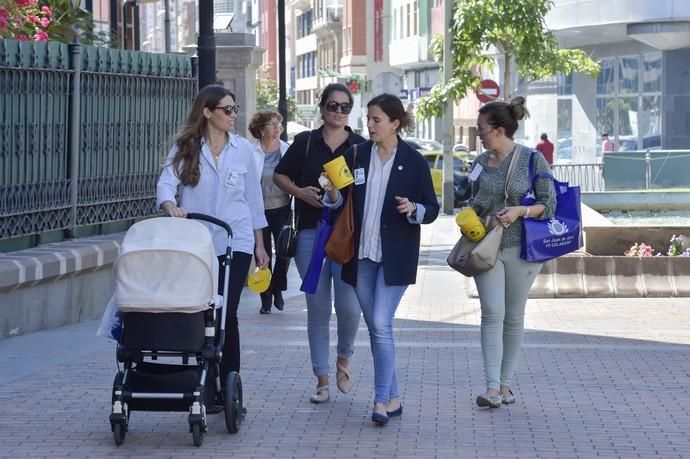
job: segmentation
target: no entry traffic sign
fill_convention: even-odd
[[[497,99],[500,93],[499,86],[495,81],[486,79],[481,81],[480,84],[481,85],[480,89],[475,92],[479,100],[483,103],[487,103],[493,101]]]

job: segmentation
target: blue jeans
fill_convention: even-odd
[[[361,312],[353,287],[345,283],[341,278],[342,266],[326,257],[323,266],[315,294],[305,294],[306,298],[308,319],[307,323],[308,337],[313,371],[316,376],[326,376],[329,372],[329,326],[333,305],[337,316],[337,356],[348,360],[354,352],[354,342],[358,330]],[[316,229],[299,230],[296,249],[295,262],[299,273],[302,279],[307,271],[310,260],[314,241],[316,233]]]
[[[395,349],[393,333],[393,318],[407,285],[397,286],[390,286],[385,283],[383,265],[368,259],[361,259],[358,263],[357,286],[355,290],[360,303],[364,318],[369,330],[372,354],[374,363],[375,385],[375,403],[389,404],[390,399],[399,397],[399,392],[395,364]]]
[[[481,343],[485,368],[487,388],[499,389],[499,385],[511,385],[513,376],[521,349],[524,331],[524,320],[525,308],[529,292],[543,264],[528,262],[520,258],[520,246],[500,249],[495,267],[474,277],[480,299],[481,311]]]

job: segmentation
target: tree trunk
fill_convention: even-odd
[[[512,60],[510,56],[507,51],[504,51],[504,75],[503,90],[503,94],[502,98],[507,101],[511,100],[510,99],[510,95],[512,90],[511,85],[511,66]]]

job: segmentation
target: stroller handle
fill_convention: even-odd
[[[190,219],[206,221],[221,227],[226,230],[229,237],[233,237],[232,231],[229,225],[225,222],[215,217],[208,215],[200,213],[193,213],[189,212],[191,213],[187,213],[187,218]]]

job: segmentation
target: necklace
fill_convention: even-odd
[[[223,152],[224,148],[221,148],[219,152],[218,150],[218,153],[214,153],[213,150],[214,149],[208,148],[211,150],[212,156],[215,161],[218,161],[219,158]]]

